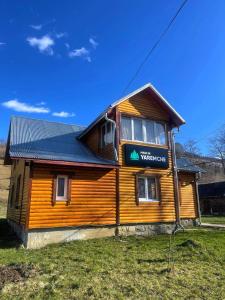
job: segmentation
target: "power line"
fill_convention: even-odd
[[[145,64],[152,53],[156,48],[159,44],[170,28],[181,11],[185,5],[188,1],[189,0],[184,0],[175,14],[165,29],[161,34],[159,37],[159,38],[152,47],[151,47],[143,61],[142,61],[134,75],[128,83],[124,90],[123,89],[122,96],[124,95],[124,94],[133,82]]]

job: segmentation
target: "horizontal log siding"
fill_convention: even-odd
[[[149,118],[157,119],[163,121],[169,121],[169,116],[153,98],[149,98],[150,96],[143,95],[139,94],[123,102],[118,105],[118,109],[120,112],[144,117]]]
[[[14,161],[15,167],[12,164],[12,175],[10,187],[11,189],[13,182],[15,186],[13,203],[13,207],[11,209],[8,204],[7,217],[8,219],[13,221],[17,223],[17,224],[21,223],[21,224],[25,225],[26,216],[27,208],[28,193],[29,179],[29,167],[25,167],[25,177],[24,174],[24,167],[25,161],[21,159],[16,163]],[[20,188],[19,195],[18,207],[17,209],[15,208],[17,183],[17,179],[20,174],[21,176]],[[12,193],[9,193],[9,197],[10,195]],[[24,187],[23,189],[23,185],[24,183]]]
[[[26,224],[27,213],[28,205],[29,188],[30,174],[30,167],[28,166],[25,167],[24,184],[23,197],[21,205],[21,212],[20,223],[24,225]]]
[[[70,226],[93,225],[110,225],[115,224],[116,216],[116,211],[115,170],[93,169],[87,168],[79,169],[71,168],[66,170],[74,172],[72,179],[71,192],[71,203],[67,206],[65,201],[59,201],[52,207],[52,198],[53,176],[50,169],[34,167],[34,170],[32,182],[32,188],[30,210],[29,228],[59,227]],[[58,174],[64,174],[65,170],[63,170],[57,169]]]
[[[194,175],[190,174],[179,174],[180,197],[180,217],[183,218],[196,218],[197,216],[197,203],[195,185],[193,181],[195,180],[195,179]]]
[[[145,171],[145,175],[155,174],[160,174],[161,199],[160,203],[156,202],[147,203],[141,202],[137,206],[135,199],[135,173],[145,170],[145,168],[133,167],[129,167],[125,165],[123,149],[123,143],[131,143],[149,146],[149,144],[121,141],[119,147],[119,161],[122,166],[120,170],[120,224],[133,223],[142,223],[165,222],[175,221],[174,190],[171,158],[171,154],[169,151],[169,168],[165,170],[161,169],[154,169]],[[155,100],[143,95],[138,95],[127,100],[118,105],[118,110],[122,113],[143,117],[151,119],[156,119],[167,122],[169,119],[166,113],[155,101]]]

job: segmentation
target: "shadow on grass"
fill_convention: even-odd
[[[18,248],[21,244],[21,242],[17,237],[8,224],[6,219],[0,219],[0,249],[14,248]]]
[[[158,258],[154,259],[137,259],[138,264],[147,263],[151,264],[152,263],[161,263],[165,262],[165,259],[161,258]]]

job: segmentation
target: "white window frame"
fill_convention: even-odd
[[[106,122],[101,126],[101,148],[104,148],[106,145],[111,144],[112,144],[113,140],[113,132],[112,123]],[[105,128],[104,131],[105,129],[105,134],[107,134],[107,127],[109,123],[110,127],[110,131],[111,141],[109,139],[109,141],[104,139],[103,130],[103,128]]]
[[[130,118],[131,120],[131,140],[122,138],[120,139],[127,141],[131,141],[154,145],[165,146],[168,144],[167,135],[166,125],[164,122],[152,120],[150,119],[146,119],[135,117],[123,116],[121,117]],[[143,140],[140,140],[134,139],[134,120],[137,119],[142,121],[142,128],[143,136]],[[153,122],[154,134],[154,136],[155,142],[148,142],[147,139],[146,122],[149,121]],[[161,144],[159,142],[159,138],[156,134],[156,124],[158,123],[164,126],[165,139],[165,143]],[[121,137],[122,135],[122,127],[121,129]]]
[[[68,199],[68,175],[57,175],[56,182],[56,201],[64,201]],[[64,183],[65,181],[64,188],[64,195],[62,196],[58,196],[58,180],[59,178],[63,178],[65,179]]]
[[[155,176],[138,176],[138,180],[139,178],[143,178],[145,183],[145,196],[147,197],[143,198],[140,198],[138,194],[138,197],[139,202],[158,202],[160,201],[159,196],[159,185],[158,178]],[[155,182],[156,194],[156,199],[152,199],[148,198],[148,178],[154,178]],[[139,185],[138,187],[138,192],[139,194]]]

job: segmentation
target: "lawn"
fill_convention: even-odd
[[[169,245],[170,237],[166,235],[154,236],[146,238],[141,237],[113,238],[108,238],[84,241],[78,241],[62,244],[49,246],[39,250],[27,250],[20,247],[16,248],[16,243],[11,241],[13,237],[8,235],[5,220],[0,223],[0,232],[5,234],[1,235],[0,248],[0,264],[3,272],[5,283],[0,294],[0,299],[115,299],[225,299],[225,235],[224,231],[202,230],[195,230],[177,234],[172,242],[171,263],[168,263],[169,255]],[[24,275],[23,280],[19,280],[15,275],[10,276],[10,271],[17,270]]]
[[[225,216],[202,216],[202,223],[218,224],[224,224],[225,226]]]

